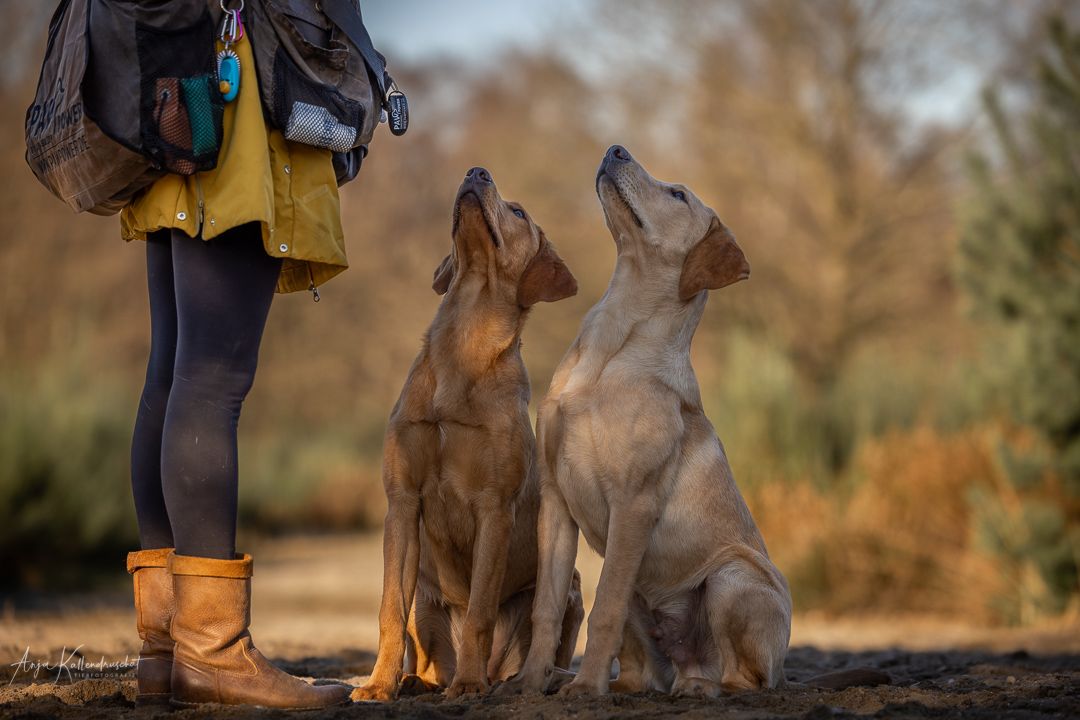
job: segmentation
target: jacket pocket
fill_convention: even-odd
[[[277,22],[284,24],[294,36],[312,47],[329,50],[334,48],[333,25],[322,11],[318,9],[310,0],[268,0],[269,11],[276,16]],[[340,43],[335,43],[342,49],[346,50]]]

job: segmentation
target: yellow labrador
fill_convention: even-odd
[[[536,574],[536,530],[539,496],[534,437],[528,415],[530,388],[520,349],[521,332],[530,307],[538,301],[556,301],[576,293],[576,281],[543,233],[519,204],[502,200],[487,169],[471,168],[457,194],[452,231],[453,249],[436,270],[432,288],[445,295],[390,418],[384,444],[383,480],[389,503],[384,532],[384,575],[378,659],[369,683],[353,692],[353,700],[389,700],[396,696],[405,670],[413,687],[427,691],[448,686],[448,696],[479,692],[519,671],[531,639],[530,611]],[[559,666],[568,667],[583,614],[580,590],[568,581],[564,595],[559,657]]]
[[[749,277],[749,265],[729,229],[687,187],[656,181],[620,146],[611,147],[600,166],[596,188],[618,250],[614,274],[605,295],[584,319],[580,334],[560,364],[538,413],[537,434],[541,467],[540,556],[533,619],[534,639],[522,671],[499,692],[542,692],[550,686],[561,619],[574,570],[578,530],[604,559],[583,662],[575,679],[560,691],[569,695],[607,693],[613,658],[619,658],[620,673],[612,691],[656,690],[714,697],[722,692],[780,685],[790,632],[791,602],[787,582],[770,560],[762,538],[736,486],[722,446],[705,415],[688,351],[709,292]]]

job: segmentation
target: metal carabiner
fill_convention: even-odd
[[[243,23],[240,14],[244,6],[243,0],[241,0],[240,7],[235,9],[227,9],[225,6],[225,0],[219,0],[219,4],[223,10],[224,18],[219,38],[221,42],[227,45],[233,44],[239,41],[244,35]]]

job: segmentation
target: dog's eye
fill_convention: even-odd
[[[522,219],[526,218],[525,217],[525,213],[522,209],[518,208],[513,208],[513,213],[518,217]]]
[[[672,190],[671,193],[672,197],[683,202],[687,202],[686,198],[685,193],[679,190]]]

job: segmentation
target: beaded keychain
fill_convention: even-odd
[[[226,9],[225,4],[226,0],[220,0],[219,4],[224,14],[224,21],[219,37],[224,46],[217,56],[217,73],[219,84],[219,90],[225,102],[231,102],[237,97],[240,87],[240,63],[238,54],[230,47],[244,37],[244,29],[241,17],[241,12],[244,8],[244,0],[240,1],[239,7],[235,9]]]

